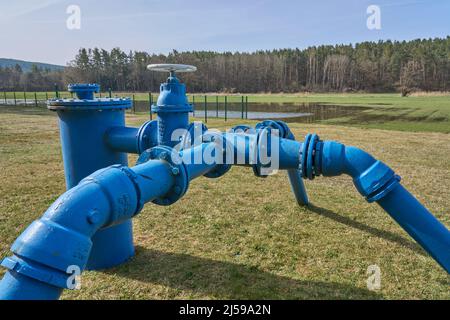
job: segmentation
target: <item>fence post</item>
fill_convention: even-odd
[[[6,92],[4,92],[4,100],[6,106],[7,104],[7,99]]]
[[[34,93],[35,103],[35,107],[38,107],[37,99],[37,95],[35,91]]]
[[[153,99],[152,94],[153,93],[149,92],[149,116],[151,121],[152,119],[152,112],[151,107],[152,109]]]
[[[219,99],[217,95],[216,96],[216,118],[220,117],[219,116]]]
[[[192,101],[193,113],[193,117],[195,117],[195,96],[193,93],[192,97]]]
[[[25,107],[27,105],[26,92],[25,91],[23,92]]]
[[[245,118],[248,119],[248,96],[246,96],[245,105]]]
[[[227,96],[225,96],[225,102],[224,100],[225,107],[224,105],[225,109],[224,107],[225,111],[224,120],[227,121]]]
[[[244,119],[244,96],[241,96],[241,119]]]
[[[16,92],[15,91],[13,92],[14,98],[14,105],[17,106]]]
[[[133,108],[132,106],[133,114],[136,112],[135,103],[135,95],[133,94],[132,98]]]
[[[60,98],[59,97],[58,85],[56,84],[54,85],[55,93],[56,98]]]
[[[108,88],[109,98],[112,98],[112,89],[110,88]]]
[[[206,124],[207,122],[207,114],[208,110],[207,103],[207,97],[205,94],[204,99],[204,120]]]
[[[48,93],[49,92],[45,92],[47,102],[49,100]]]

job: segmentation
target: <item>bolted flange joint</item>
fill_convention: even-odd
[[[269,139],[274,129],[280,138],[286,138],[294,140],[292,135],[288,127],[284,122],[280,121],[268,120],[264,120],[256,125],[254,131],[251,133],[256,133],[257,137],[257,144],[259,147],[260,139],[261,135],[267,133]],[[261,166],[257,160],[257,163],[252,166],[253,171],[255,176],[265,178],[268,176],[261,173]],[[237,126],[236,129],[241,129],[245,126]],[[251,132],[251,129],[246,129],[245,132]],[[269,156],[271,149],[267,150]],[[270,144],[268,142],[267,147],[269,148]]]
[[[167,146],[157,146],[143,152],[138,158],[137,163],[139,165],[151,160],[162,160],[167,162],[170,166],[171,173],[174,177],[175,182],[171,189],[162,197],[154,199],[152,202],[159,205],[167,206],[172,204],[179,200],[187,191],[189,184],[189,180],[186,168],[175,149]]]

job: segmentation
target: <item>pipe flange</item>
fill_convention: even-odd
[[[142,164],[151,160],[162,160],[169,163],[171,172],[175,179],[175,182],[169,192],[162,197],[154,199],[152,202],[159,205],[167,206],[172,204],[179,200],[187,191],[189,184],[189,180],[187,171],[178,154],[174,149],[167,146],[158,146],[147,150],[142,153],[137,160],[137,164]]]
[[[322,146],[321,142],[318,135],[314,134],[307,134],[303,143],[301,150],[300,159],[301,159],[300,166],[301,173],[303,178],[307,178],[312,181],[316,175],[320,175],[319,167],[321,159],[320,152],[318,152]]]
[[[153,135],[157,133],[158,127],[158,121],[156,120],[150,120],[146,122],[139,128],[137,135],[137,150],[139,154],[143,153],[146,150],[154,146],[156,139],[152,139]]]
[[[290,131],[287,125],[287,124],[282,121],[269,120],[265,120],[255,125],[256,130],[261,130],[267,128],[269,128],[273,130],[278,130],[279,136],[282,138],[288,138],[289,133]]]

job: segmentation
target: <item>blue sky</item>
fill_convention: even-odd
[[[208,0],[130,0],[124,1],[88,0],[0,0],[0,57],[61,64],[65,64],[72,59],[80,47],[98,47],[108,49],[118,46],[125,50],[143,50],[156,53],[166,53],[174,49],[179,50],[253,51],[260,49],[307,47],[311,45],[346,43],[383,39],[404,40],[419,38],[444,37],[450,34],[450,0],[324,0],[298,1],[290,0]],[[69,5],[78,5],[81,10],[81,30],[69,30],[66,26],[67,15],[66,10]],[[381,30],[369,30],[366,25],[367,15],[366,10],[369,5],[378,5],[381,10]]]

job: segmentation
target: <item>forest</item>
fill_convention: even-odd
[[[445,38],[421,39],[409,41],[392,41],[364,42],[351,45],[325,45],[309,47],[305,49],[281,49],[248,53],[242,52],[227,52],[195,51],[179,52],[175,50],[166,55],[135,51],[125,52],[118,48],[114,48],[110,51],[98,48],[81,48],[75,57],[63,71],[51,71],[33,67],[30,72],[23,72],[19,66],[0,69],[0,91],[33,91],[52,90],[55,84],[62,88],[69,83],[80,82],[100,83],[103,90],[144,92],[145,91],[159,91],[159,84],[167,75],[146,71],[146,65],[153,63],[178,63],[197,65],[198,72],[183,75],[183,80],[188,83],[190,92],[268,93],[289,92],[347,92],[446,91],[450,90],[450,36]]]

